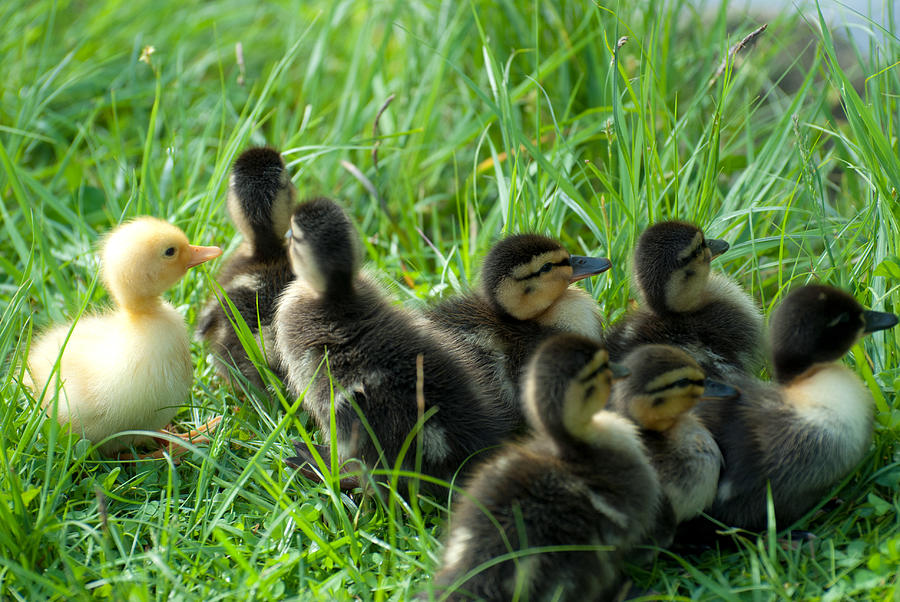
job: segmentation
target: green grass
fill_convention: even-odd
[[[282,462],[307,420],[295,398],[240,400],[217,379],[205,346],[194,347],[196,381],[190,403],[177,416],[184,428],[224,411],[227,416],[212,445],[199,449],[178,466],[165,462],[125,465],[102,459],[88,445],[60,431],[18,382],[33,333],[107,301],[96,281],[95,244],[100,234],[127,217],[147,213],[172,219],[193,241],[234,249],[239,242],[223,209],[227,171],[236,154],[249,145],[267,143],[283,149],[302,196],[329,195],[345,202],[366,241],[367,259],[398,300],[410,304],[468,286],[486,249],[503,232],[534,230],[561,237],[572,251],[605,253],[615,261],[610,273],[586,283],[611,321],[623,313],[632,294],[627,267],[635,239],[648,222],[674,217],[693,220],[734,245],[717,267],[737,278],[768,311],[790,287],[816,280],[842,286],[873,308],[898,312],[900,189],[900,43],[895,22],[863,52],[852,51],[794,13],[773,18],[755,49],[743,51],[721,77],[710,82],[728,48],[760,24],[757,19],[727,20],[724,9],[703,14],[679,0],[665,11],[631,2],[614,11],[583,2],[407,0],[271,3],[257,7],[231,0],[206,3],[11,0],[0,6],[0,312],[0,418],[0,597],[12,599],[252,598],[405,599],[423,587],[437,560],[447,501],[352,499],[287,471]],[[819,536],[814,548],[784,551],[773,536],[736,535],[738,550],[680,558],[663,554],[654,566],[634,572],[639,585],[672,596],[702,599],[894,599],[900,563],[900,500],[898,328],[866,339],[847,359],[871,388],[878,407],[874,446],[858,468],[834,492],[844,502],[800,522]],[[213,273],[200,268],[167,295],[192,323],[211,290]],[[140,60],[144,46],[156,47],[149,64]],[[612,59],[620,36],[629,38]]]

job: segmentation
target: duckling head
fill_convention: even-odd
[[[227,199],[227,208],[232,221],[251,245],[257,255],[277,257],[283,257],[284,251],[282,235],[290,226],[291,211],[296,203],[296,192],[280,153],[269,147],[254,147],[243,152],[234,163],[230,177]]]
[[[667,221],[648,227],[639,238],[634,254],[634,277],[645,301],[655,313],[688,312],[698,309],[703,302],[703,292],[708,282],[711,259],[725,252],[730,247],[726,241],[715,239],[706,239],[702,230],[689,222]]]
[[[868,333],[893,327],[899,321],[895,314],[866,310],[848,293],[827,285],[807,285],[791,292],[773,313],[770,319],[770,335],[775,375],[779,382],[785,383],[802,374],[817,364],[832,362],[838,360],[863,336]]]
[[[594,339],[571,333],[552,336],[541,344],[531,358],[523,377],[524,404],[529,423],[535,430],[549,433],[556,441],[590,440],[592,417],[606,406],[613,379],[625,376],[628,372],[617,364],[610,362],[607,351]]]
[[[140,217],[118,227],[109,233],[103,241],[101,253],[101,277],[108,291],[123,309],[138,312],[155,304],[162,293],[170,288],[183,277],[188,269],[222,254],[220,247],[207,247],[191,245],[183,232],[175,226],[154,217]]]
[[[299,281],[304,283],[317,296],[339,296],[352,290],[353,284],[361,259],[358,237],[353,226],[344,211],[330,199],[318,198],[301,203],[295,210],[291,218],[291,227],[286,236],[289,242],[289,257],[293,272]]]
[[[673,427],[679,419],[702,399],[724,399],[736,397],[739,393],[734,388],[707,378],[698,363],[682,350],[668,345],[649,344],[640,346],[628,354],[622,362],[631,375],[616,385],[616,406],[624,409],[628,416],[643,428],[656,431],[666,431]]]
[[[611,264],[608,258],[571,255],[558,241],[548,237],[532,234],[520,234],[509,236],[495,244],[485,259],[482,269],[482,284],[483,292],[497,310],[519,320],[530,320],[542,314],[561,297],[571,283],[609,269]]]

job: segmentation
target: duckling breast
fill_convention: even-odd
[[[566,289],[556,302],[549,307],[538,319],[539,323],[545,326],[568,332],[575,332],[598,340],[602,335],[602,326],[597,303],[584,289],[573,286]]]

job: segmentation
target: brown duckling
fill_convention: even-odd
[[[440,338],[418,326],[413,316],[387,300],[375,284],[359,273],[360,253],[357,233],[345,213],[333,201],[317,199],[300,204],[293,214],[290,233],[289,256],[296,277],[280,298],[274,321],[275,343],[290,390],[304,397],[304,406],[322,431],[333,439],[341,459],[358,458],[370,469],[393,469],[422,412],[426,420],[421,430],[421,473],[449,481],[472,456],[499,443],[510,427],[468,377],[463,366]],[[414,442],[400,462],[404,471],[416,468],[416,446]],[[422,379],[417,374],[417,356],[422,356]],[[332,410],[335,418],[335,432],[330,429]],[[291,458],[289,462],[298,465],[305,458]],[[296,445],[299,453],[306,446]]]
[[[516,424],[524,426],[524,415],[521,408],[519,384],[524,367],[533,350],[547,337],[562,332],[578,332],[598,339],[602,331],[598,308],[594,299],[582,289],[570,286],[574,282],[610,269],[611,263],[607,258],[571,255],[558,240],[535,234],[519,234],[506,237],[493,246],[482,266],[480,290],[443,300],[426,313],[427,321],[451,339],[460,353],[466,357],[472,373],[477,375],[481,388],[498,401]]]
[[[634,421],[638,426],[663,490],[672,506],[675,521],[680,522],[695,517],[712,504],[716,494],[722,462],[722,455],[711,433],[690,410],[702,399],[734,399],[739,392],[727,385],[707,378],[697,362],[682,350],[668,345],[643,345],[628,353],[622,363],[631,375],[615,383],[610,405]]]
[[[293,279],[285,245],[284,232],[289,229],[291,212],[296,205],[296,191],[280,154],[273,148],[259,147],[246,150],[235,161],[229,182],[227,206],[232,221],[244,237],[244,242],[221,270],[218,283],[264,351],[269,364],[280,378],[277,361],[273,361],[274,343],[271,333],[277,298]],[[260,353],[255,362],[249,356],[237,333],[238,326],[226,301],[213,297],[199,317],[197,332],[211,342],[214,353],[220,361],[219,372],[224,377],[229,376],[228,366],[234,366],[256,387],[265,388],[256,364],[264,359]]]
[[[764,529],[767,522],[767,483],[771,489],[777,523],[783,527],[798,520],[860,462],[871,444],[873,403],[870,391],[852,371],[837,362],[863,335],[897,325],[897,315],[865,310],[850,294],[826,285],[810,285],[791,291],[769,319],[775,382],[767,384],[749,376],[735,383],[743,393],[738,400],[725,403],[705,402],[696,406],[699,416],[716,438],[725,460],[715,501],[707,514],[724,523],[751,530]]]
[[[635,425],[618,414],[604,410],[613,378],[625,372],[609,362],[607,352],[594,340],[575,334],[560,334],[543,343],[528,364],[523,385],[526,412],[533,434],[527,440],[507,445],[478,469],[452,513],[441,568],[435,578],[435,588],[452,600],[550,600],[609,600],[619,587],[625,558],[653,532],[662,497],[659,484]]]
[[[646,229],[640,237],[634,253],[633,278],[643,300],[643,306],[628,313],[607,330],[605,342],[613,359],[623,358],[627,351],[639,345],[652,343],[667,344],[683,348],[698,362],[707,376],[726,380],[760,367],[763,344],[761,312],[751,298],[735,283],[720,273],[710,271],[710,260],[730,248],[726,241],[705,238],[703,231],[692,224],[678,221],[657,223]]]
[[[116,305],[114,310],[101,314],[83,317],[74,324],[53,327],[32,344],[27,363],[31,387],[51,415],[56,412],[57,419],[99,446],[101,453],[110,454],[131,446],[147,443],[150,438],[131,435],[109,438],[124,430],[158,430],[169,423],[183,403],[189,400],[193,375],[187,329],[183,317],[160,296],[181,279],[188,269],[220,255],[221,248],[192,246],[180,229],[162,220],[150,217],[140,217],[117,227],[105,237],[101,252],[101,278]],[[58,404],[52,408],[54,382],[59,386]]]

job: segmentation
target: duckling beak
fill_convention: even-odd
[[[622,364],[614,362],[608,362],[608,366],[612,374],[612,379],[619,379],[624,378],[630,375],[630,371],[627,367]]]
[[[704,379],[704,389],[702,399],[710,400],[719,399],[732,399],[737,397],[741,394],[737,389],[723,383],[710,379]]]
[[[894,326],[898,323],[898,316],[891,313],[868,310],[863,311],[864,332],[869,333],[890,328]]]
[[[727,251],[730,247],[729,243],[723,240],[719,239],[707,239],[706,241],[707,245],[711,252],[711,257],[715,258],[720,255]]]
[[[222,254],[222,249],[215,246],[202,246],[188,245],[188,249],[190,254],[190,260],[185,269],[193,267],[219,256]]]
[[[570,260],[572,271],[572,275],[570,279],[570,283],[601,273],[611,268],[612,264],[608,258],[600,257],[594,257],[571,255]]]

